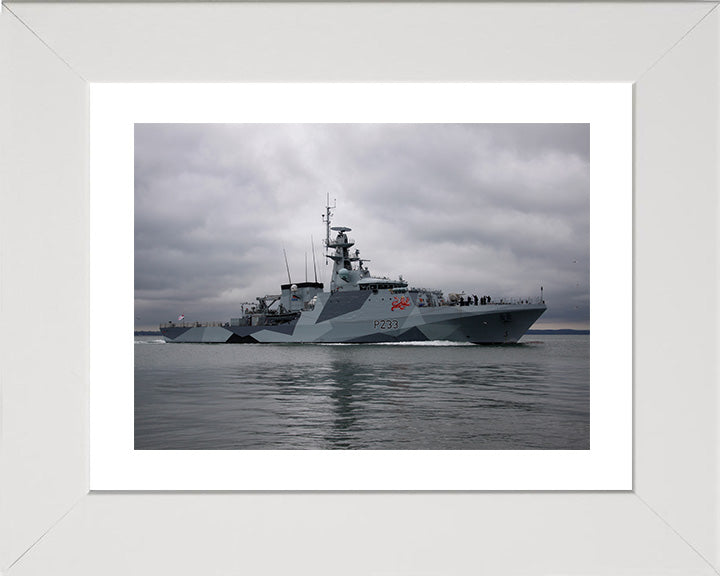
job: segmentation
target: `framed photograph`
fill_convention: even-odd
[[[625,247],[631,243],[631,87],[627,85],[297,85],[96,86],[91,91],[91,181],[94,230],[91,235],[92,302],[91,409],[91,489],[420,490],[479,489],[631,489],[631,258]],[[292,316],[293,264],[283,265],[283,244],[275,246],[281,270],[287,271],[287,297],[244,298],[251,313],[207,324],[199,319],[199,302],[167,320],[152,317],[162,299],[187,279],[197,279],[195,231],[187,238],[179,219],[197,217],[203,245],[216,244],[201,259],[206,268],[231,236],[233,257],[250,260],[218,264],[222,276],[248,268],[281,237],[291,256],[302,246],[290,231],[322,208],[328,246],[334,242],[333,215],[349,212],[330,206],[316,187],[333,185],[371,229],[373,262],[387,270],[395,259],[382,259],[381,248],[396,252],[407,277],[433,283],[423,271],[435,248],[425,234],[438,219],[450,221],[436,256],[460,270],[455,298],[377,273],[374,290],[369,262],[347,259],[319,273],[330,291],[316,290],[318,301],[295,320],[271,330],[256,307],[267,304],[272,322],[279,305]],[[548,273],[547,291],[572,290],[546,315],[564,328],[589,325],[588,295],[594,292],[591,369],[587,335],[576,335],[556,360],[551,360],[554,339],[516,347],[514,360],[505,341],[516,328],[508,316],[536,313],[543,282],[536,282],[534,297],[479,296],[476,304],[468,277],[509,276],[511,268],[537,269],[541,258],[558,269]],[[283,393],[289,388],[309,402],[338,395],[334,381],[359,404],[353,428],[342,433],[346,450],[326,441],[340,432]],[[131,348],[120,330],[107,331],[107,318],[120,314],[141,323],[146,316],[164,329],[170,348],[140,337]],[[466,348],[444,378],[441,366],[453,352],[446,347],[430,364],[410,344],[473,344],[484,339],[503,348],[485,348],[472,364]],[[183,417],[183,391],[197,383],[192,406],[216,405],[215,387],[235,389],[224,404],[230,412],[224,425],[217,408]],[[233,339],[271,339],[264,351],[247,342],[253,358],[269,353],[256,373],[246,347],[189,346]],[[288,380],[290,369],[310,363],[316,370],[349,362],[350,367],[326,380],[307,375]],[[253,389],[266,378],[285,385],[251,393],[223,369],[216,382],[207,375],[227,362],[227,370],[240,369]],[[450,339],[453,314],[481,326],[475,338]],[[454,388],[451,405],[445,404],[437,383],[460,370],[470,374]],[[364,344],[361,365],[323,344]],[[203,354],[173,375],[166,353]],[[179,164],[189,187],[175,180],[178,171],[160,177],[161,156]],[[360,411],[373,421],[391,410],[380,437],[366,429]],[[516,379],[518,396],[495,398],[484,386],[504,383],[508,395]],[[491,250],[502,254],[487,257],[487,269],[462,251]],[[496,403],[524,406],[487,423]],[[264,234],[259,228],[242,241],[246,230],[265,221],[270,233],[260,246],[247,248]],[[366,376],[376,368],[407,373],[412,390],[392,374]],[[397,385],[404,389],[402,415],[388,396]],[[405,298],[414,309],[393,311],[382,301]],[[355,307],[323,324],[334,305],[342,313],[345,293]],[[432,402],[437,423],[424,411],[422,395],[436,396]],[[374,382],[380,389],[365,407],[360,395]],[[510,365],[509,371],[482,376],[487,366]],[[503,231],[522,214],[528,216],[502,241]],[[531,358],[534,345],[546,350],[542,364]],[[221,219],[232,213],[227,234],[218,233]],[[476,237],[488,225],[495,230],[484,242]],[[262,420],[282,414],[283,419],[262,429]],[[164,262],[176,252],[182,271]],[[611,304],[613,312],[625,308],[624,321],[603,308]],[[183,160],[182,141],[196,150]],[[135,352],[135,388],[128,387]],[[346,412],[331,411],[330,421],[348,417]],[[428,171],[413,184],[408,172]],[[294,424],[297,409],[311,420]],[[506,319],[493,330],[493,312]],[[535,171],[521,184],[516,180],[523,171]],[[223,196],[236,207],[218,208]],[[504,278],[498,286],[526,283]],[[385,205],[383,198],[396,198],[397,207]],[[574,279],[555,286],[554,276]],[[269,175],[275,184],[258,191]],[[383,332],[382,320],[398,323]],[[238,273],[237,284],[254,280]],[[537,233],[535,241],[512,243]],[[293,467],[291,479],[278,471]],[[522,257],[535,244],[535,257]],[[156,405],[153,390],[164,390]],[[612,382],[595,390],[594,381]],[[364,188],[363,173],[373,182]],[[280,176],[298,168],[297,176]]]
[[[716,322],[700,322],[687,299],[714,303],[716,258],[718,15],[715,3],[609,4],[186,4],[6,4],[1,15],[2,77],[12,89],[3,95],[3,171],[2,252],[3,505],[1,567],[10,574],[68,573],[249,570],[334,572],[349,539],[371,538],[373,551],[352,564],[351,573],[458,573],[477,566],[499,573],[717,573],[718,545]],[[520,464],[506,460],[514,451],[481,451],[484,461],[470,461],[461,450],[258,451],[231,465],[213,461],[218,451],[132,450],[132,397],[114,395],[120,381],[132,382],[133,341],[114,338],[132,330],[133,237],[132,173],[137,126],[161,122],[311,124],[590,123],[592,344],[603,339],[606,346],[591,351],[590,450],[573,451],[525,450]],[[626,131],[606,144],[592,139],[613,121]],[[632,324],[632,446],[627,374]],[[312,544],[319,536],[330,545],[320,562]],[[270,553],[279,542],[294,552],[286,557]],[[632,143],[632,191],[625,168]],[[186,490],[162,494],[106,490]],[[108,129],[94,130],[102,111]],[[382,119],[372,101],[392,113]],[[592,112],[582,108],[596,92]],[[603,164],[606,152],[621,164]],[[121,434],[94,435],[102,427]],[[632,255],[632,296],[627,280]],[[632,94],[632,142],[628,127]],[[510,553],[521,541],[525,554]]]

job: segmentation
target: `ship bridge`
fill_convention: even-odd
[[[359,280],[357,283],[360,290],[371,290],[376,291],[382,289],[389,289],[393,290],[406,289],[408,285],[405,281],[386,278],[367,277]]]

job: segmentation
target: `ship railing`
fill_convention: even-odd
[[[541,297],[529,297],[525,298],[517,297],[503,297],[495,298],[491,297],[489,302],[484,297],[478,296],[478,302],[476,305],[475,303],[473,295],[463,294],[457,294],[461,298],[455,301],[447,299],[445,305],[479,306],[506,305],[538,305],[546,303]],[[468,304],[468,295],[471,299],[470,304]]]
[[[544,300],[539,297],[530,297],[524,298],[512,297],[510,298],[504,297],[496,300],[492,298],[489,304],[505,304],[520,305],[524,304],[529,305],[534,305],[543,304]]]
[[[410,292],[427,293],[431,293],[437,295],[441,295],[443,294],[442,290],[438,289],[434,289],[422,287],[413,287],[415,286],[408,288],[409,293]]]
[[[174,322],[160,323],[160,328],[170,328],[179,327],[183,328],[202,327],[227,327],[231,324],[229,322],[214,321],[180,322]]]

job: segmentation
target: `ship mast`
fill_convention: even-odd
[[[356,250],[354,256],[349,253],[349,249],[354,245],[354,240],[348,238],[347,233],[352,229],[342,226],[331,226],[332,211],[336,206],[329,206],[329,195],[323,220],[326,225],[326,235],[325,244],[327,252],[326,259],[334,261],[330,285],[331,292],[338,290],[358,290],[358,280],[369,273],[361,268],[353,268],[352,262],[359,261],[359,251]],[[330,235],[331,231],[337,232],[336,238],[331,239]]]
[[[327,195],[326,212],[323,216],[323,222],[326,223],[326,234],[325,245],[327,249],[330,244],[330,232],[332,212],[330,211],[336,208],[336,202],[335,198],[333,206],[330,206],[329,201],[329,192]]]

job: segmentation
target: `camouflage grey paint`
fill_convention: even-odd
[[[361,308],[372,292],[365,290],[360,291],[343,293],[342,292],[331,294],[321,313],[316,322],[322,322],[352,312]]]

